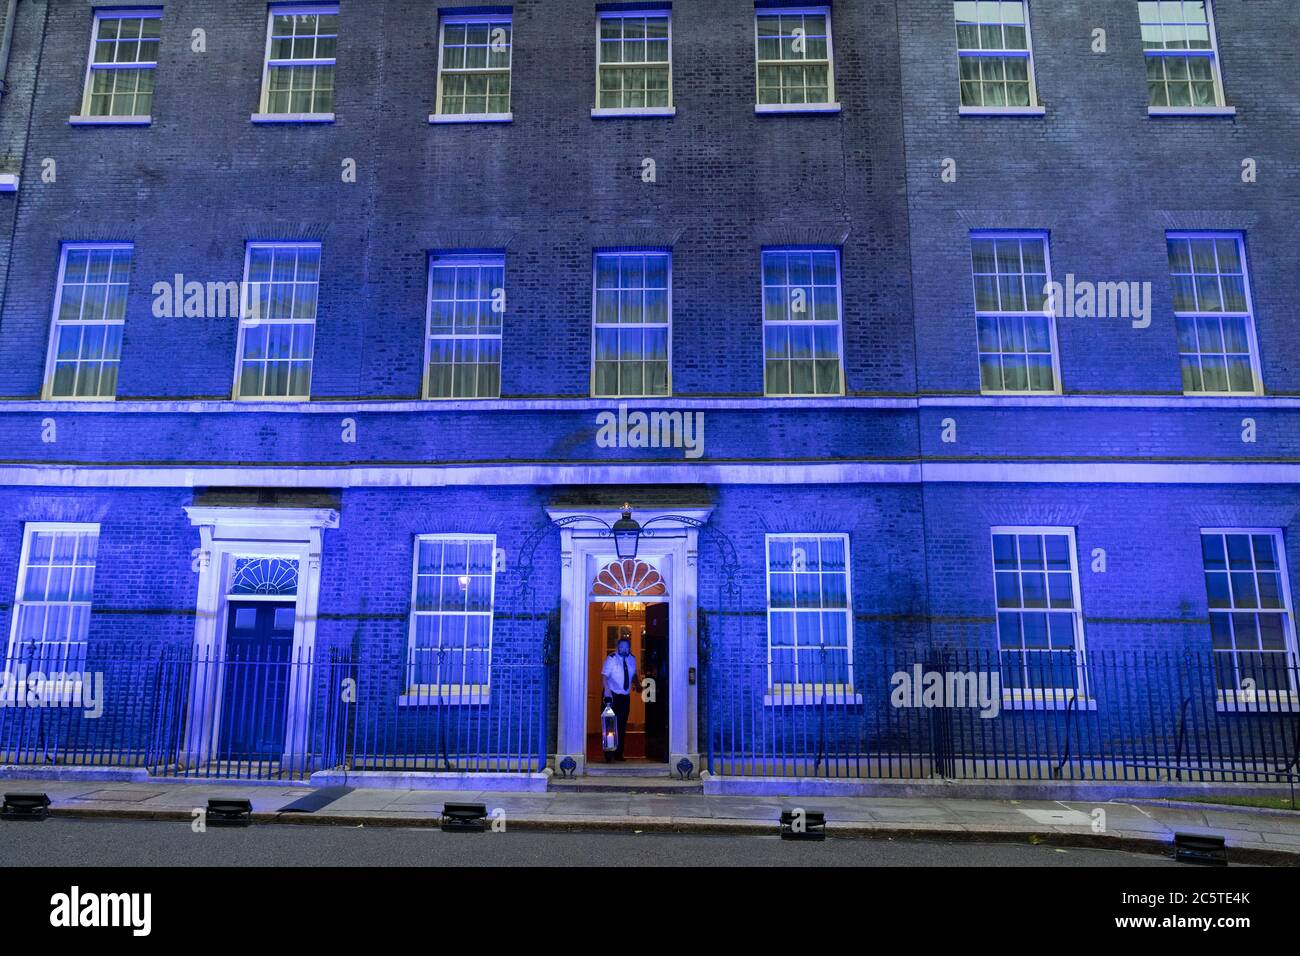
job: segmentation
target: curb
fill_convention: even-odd
[[[1151,837],[1037,830],[986,829],[937,825],[924,827],[832,822],[827,825],[828,838],[843,839],[944,841],[966,843],[1036,844],[1062,848],[1099,849],[1172,857],[1173,841]],[[669,833],[673,834],[779,836],[776,823],[704,818],[637,818],[565,817],[520,817],[509,820],[509,828],[531,831],[622,833]],[[261,811],[251,814],[251,824],[266,825],[439,829],[440,817],[430,814],[408,817],[345,815],[318,816]],[[153,810],[137,811],[115,808],[78,808],[52,807],[51,817],[70,819],[105,819],[192,823],[192,811]],[[1300,867],[1300,848],[1291,850],[1229,844],[1230,859],[1234,864]]]
[[[1144,798],[1113,801],[1138,806],[1149,806],[1212,812],[1273,816],[1300,820],[1300,809],[1296,810],[1277,808],[1257,807],[1179,800]]]

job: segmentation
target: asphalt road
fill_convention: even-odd
[[[209,828],[205,833],[193,833],[188,823],[54,818],[40,823],[0,822],[0,866],[448,866],[727,866],[750,867],[793,866],[968,866],[1141,867],[1178,866],[1167,858],[1104,850],[1055,848],[1043,845],[924,841],[833,839],[820,843],[794,843],[767,836],[698,835],[519,831],[502,833],[448,834],[432,829],[361,828],[333,826],[263,825],[240,829]]]

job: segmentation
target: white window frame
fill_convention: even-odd
[[[137,7],[133,8],[107,8],[95,10],[85,76],[83,83],[83,96],[79,114],[70,118],[70,123],[77,125],[137,125],[146,126],[152,124],[152,111],[148,114],[116,114],[104,116],[95,116],[90,113],[90,108],[94,76],[97,71],[120,69],[129,69],[157,71],[157,60],[131,63],[95,63],[94,58],[101,22],[110,19],[155,19],[161,21],[163,16],[163,7]]]
[[[763,383],[764,397],[775,400],[842,397],[847,393],[844,331],[843,258],[841,248],[828,246],[800,246],[796,247],[773,246],[760,249],[760,314],[762,318],[762,340],[760,344],[760,359],[763,372]],[[836,260],[837,314],[836,318],[839,371],[839,390],[835,392],[817,393],[772,393],[767,391],[767,366],[766,335],[769,325],[793,326],[802,325],[812,328],[828,326],[831,322],[812,319],[801,322],[787,321],[769,322],[766,315],[766,287],[764,261],[768,253],[795,254],[812,254],[833,252]]]
[[[1025,18],[1026,50],[1003,49],[998,50],[962,48],[958,39],[957,54],[959,73],[959,115],[989,115],[1032,116],[1045,115],[1045,108],[1040,102],[1037,89],[1032,28],[1031,23],[1031,0],[1020,0]],[[967,57],[1023,58],[1026,62],[1028,78],[1030,103],[1026,106],[966,106],[960,100],[960,71],[962,60]],[[956,4],[959,0],[954,0],[954,33],[957,35]]]
[[[1213,0],[1204,0],[1207,18],[1210,45],[1209,49],[1183,50],[1164,50],[1154,51],[1143,48],[1144,85],[1146,81],[1145,72],[1147,60],[1154,57],[1165,58],[1180,56],[1208,56],[1211,61],[1215,90],[1215,104],[1209,105],[1181,107],[1151,105],[1148,92],[1148,115],[1153,117],[1166,116],[1233,115],[1237,112],[1234,107],[1227,105],[1219,52]],[[1138,10],[1139,32],[1142,25],[1140,6]]]
[[[466,123],[510,123],[513,119],[514,80],[513,75],[514,33],[513,12],[493,14],[449,14],[439,17],[438,38],[438,62],[434,110],[429,117],[429,122],[435,124]],[[464,113],[452,114],[443,112],[444,59],[446,27],[450,24],[504,23],[509,23],[510,31],[509,50],[510,64],[504,71],[496,69],[471,70],[467,69],[453,71],[457,73],[506,73],[510,83],[511,110],[503,113]]]
[[[417,619],[418,615],[449,614],[461,614],[465,616],[488,617],[487,666],[488,684],[445,684],[431,685],[413,684],[413,670],[402,676],[403,691],[399,699],[399,705],[406,706],[428,705],[436,702],[446,704],[487,704],[491,696],[491,667],[494,648],[496,604],[496,566],[497,536],[492,534],[449,533],[418,534],[414,537],[408,630],[407,658],[403,668],[412,669],[417,637]],[[491,546],[494,557],[491,579],[491,612],[417,612],[420,551],[421,543],[427,541],[462,542],[487,541]]]
[[[249,241],[245,245],[244,271],[240,294],[240,316],[236,347],[236,356],[232,397],[234,401],[249,402],[305,403],[311,400],[311,388],[315,372],[316,335],[318,331],[319,305],[324,266],[323,244],[318,241]],[[253,249],[317,248],[320,259],[317,282],[317,311],[310,321],[313,328],[313,341],[311,363],[307,394],[302,396],[245,396],[240,393],[245,353],[245,333],[249,326],[281,324],[307,324],[306,319],[269,320],[264,317],[250,317],[250,270]]]
[[[673,71],[673,27],[671,6],[629,10],[598,10],[596,18],[596,50],[595,105],[591,111],[592,118],[638,118],[670,117],[676,115]],[[668,28],[668,105],[663,107],[633,107],[605,108],[600,106],[601,82],[601,71],[607,66],[602,61],[601,23],[607,19],[631,19],[664,19]],[[622,68],[625,64],[611,65],[615,68]]]
[[[980,239],[1025,241],[1030,239],[1041,240],[1043,244],[1047,289],[1053,280],[1050,233],[1042,230],[981,230],[971,230],[968,237],[970,247],[972,304],[976,320],[976,363],[981,395],[997,397],[1007,396],[1024,397],[1062,395],[1063,387],[1056,316],[1054,309],[1027,309],[1021,312],[1005,311],[988,312],[980,310],[974,270],[974,243]],[[979,347],[979,318],[1044,317],[1048,319],[1050,332],[1053,384],[1052,390],[1025,389],[1021,390],[984,390]],[[1010,354],[999,351],[999,355]]]
[[[756,6],[753,20],[753,30],[755,61],[755,112],[759,114],[802,113],[839,113],[842,105],[837,101],[837,91],[835,77],[835,60],[833,42],[832,7],[812,5],[804,7]],[[760,18],[767,16],[798,16],[821,15],[825,17],[826,27],[828,81],[827,88],[827,101],[823,103],[779,104],[764,104],[759,102],[760,94],[759,75],[763,65],[791,65],[798,61],[768,61],[760,59],[758,55],[759,34],[758,27]]]
[[[493,267],[502,269],[504,286],[505,254],[473,254],[459,255],[453,252],[447,253],[434,251],[428,256],[424,364],[422,397],[428,401],[482,401],[500,399],[500,383],[501,356],[503,348],[505,313],[501,316],[502,330],[495,334],[453,332],[449,335],[441,335],[437,337],[454,341],[467,339],[486,340],[495,339],[498,343],[498,385],[497,394],[492,396],[435,396],[430,394],[431,379],[430,372],[433,336],[431,327],[433,304],[433,268],[436,260],[455,260],[455,266]]]
[[[10,634],[5,657],[5,670],[19,660],[15,654],[19,638],[18,634],[22,605],[35,603],[48,604],[52,602],[27,602],[22,598],[26,587],[32,539],[36,533],[93,534],[98,538],[102,535],[99,523],[28,522],[23,525],[23,534],[11,620]],[[74,678],[57,682],[63,691],[75,694],[81,683]],[[87,628],[93,611],[93,600],[81,602],[53,602],[60,605],[87,607]],[[57,683],[46,680],[43,690],[55,688]],[[95,578],[99,573],[99,558],[97,553],[95,568]]]
[[[1257,334],[1255,308],[1253,300],[1251,264],[1248,257],[1244,232],[1231,230],[1217,231],[1168,231],[1165,240],[1229,240],[1236,243],[1241,264],[1247,312],[1181,312],[1174,308],[1175,323],[1180,319],[1213,318],[1246,318],[1246,323],[1254,388],[1250,391],[1209,391],[1205,390],[1183,391],[1186,396],[1200,398],[1240,398],[1244,396],[1261,396],[1265,395],[1259,344]],[[1167,269],[1172,287],[1173,282],[1173,272]],[[1178,352],[1181,378],[1181,360],[1182,352]],[[1175,331],[1175,344],[1177,344],[1177,331]]]
[[[778,532],[764,534],[764,570],[766,613],[766,680],[765,705],[819,703],[828,698],[835,703],[861,703],[862,698],[855,685],[853,586],[851,537],[848,533],[832,532]],[[770,547],[773,540],[804,540],[809,539],[837,539],[843,542],[845,561],[846,608],[842,609],[846,619],[847,684],[808,684],[798,680],[798,644],[795,647],[796,684],[774,684],[772,671],[773,657],[772,630],[771,554]],[[841,610],[834,608],[818,608],[818,613]],[[792,609],[776,609],[784,612]]]
[[[1216,681],[1216,695],[1219,709],[1228,712],[1254,713],[1300,709],[1300,690],[1296,686],[1296,668],[1300,663],[1290,573],[1287,559],[1285,533],[1279,528],[1232,527],[1200,528],[1197,540],[1198,549],[1203,549],[1202,538],[1207,535],[1268,536],[1272,538],[1278,559],[1281,589],[1287,626],[1285,630],[1286,650],[1282,653],[1288,664],[1288,679],[1291,685],[1289,692],[1257,691],[1253,702],[1236,691],[1229,692],[1218,688],[1215,673],[1209,678]],[[1206,598],[1207,615],[1214,613],[1232,613],[1237,610],[1247,611],[1260,609],[1239,608],[1223,609],[1209,609],[1207,591]],[[1203,551],[1200,550],[1200,561],[1203,583],[1206,572]],[[1237,651],[1234,644],[1233,654],[1235,670]],[[1212,655],[1222,653],[1211,649]]]
[[[60,321],[68,256],[69,252],[76,250],[93,250],[127,251],[132,253],[132,270],[134,266],[134,243],[124,242],[66,242],[61,245],[57,280],[51,324],[47,347],[47,356],[42,396],[44,401],[107,402],[116,402],[116,387],[112,396],[55,396],[54,388],[59,332],[64,325],[74,325]],[[121,320],[77,323],[81,327],[97,324],[105,327],[115,325],[124,328],[126,323],[126,313]],[[118,366],[120,386],[121,354],[119,350]],[[128,304],[129,300],[129,283],[128,279]]]
[[[994,537],[1011,535],[1063,536],[1067,538],[1071,563],[1076,669],[1074,690],[1063,688],[1002,687],[1002,706],[1013,708],[1066,708],[1073,702],[1079,709],[1095,709],[1095,700],[1088,681],[1086,638],[1081,593],[1078,547],[1075,528],[1054,526],[992,526],[989,535],[989,556],[993,587],[994,625],[994,642],[999,678],[1001,683],[1003,654],[1008,652],[1001,645],[999,616],[1003,610],[998,606],[996,576],[998,571],[994,546]],[[1024,569],[1018,563],[1016,574],[1019,581]],[[1041,610],[1046,614],[1053,612],[1050,606]],[[1023,605],[1018,611],[1009,613],[1026,613]]]
[[[335,105],[337,105],[337,57],[296,60],[292,59],[272,61],[271,55],[273,42],[274,20],[276,16],[339,15],[340,7],[338,3],[307,5],[285,4],[272,4],[268,5],[266,36],[259,104],[259,111],[251,117],[254,123],[329,123],[334,121],[336,113],[268,113],[270,95],[269,78],[272,67],[329,66],[335,69]]]
[[[612,400],[641,399],[662,399],[671,397],[673,393],[673,251],[669,249],[651,248],[641,249],[617,247],[613,249],[594,249],[592,256],[591,340],[590,367],[590,393],[592,398]],[[666,391],[661,395],[641,393],[637,395],[620,394],[608,395],[598,393],[596,389],[597,377],[597,329],[607,327],[597,322],[598,310],[598,259],[603,256],[646,256],[661,255],[667,259],[667,322],[662,325],[666,329],[667,351]],[[660,328],[660,323],[645,323],[635,324],[625,323],[614,327]]]

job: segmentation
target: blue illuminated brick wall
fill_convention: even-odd
[[[165,7],[151,127],[85,128],[67,124],[80,103],[93,3],[69,0],[51,5],[25,174],[33,182],[38,156],[59,159],[59,185],[24,192],[0,344],[0,395],[38,396],[61,240],[128,240],[136,243],[119,397],[229,398],[233,379],[236,328],[233,320],[154,319],[151,288],[178,273],[197,281],[239,280],[246,240],[312,238],[324,243],[313,396],[417,399],[421,386],[428,250],[505,248],[508,268],[501,392],[506,396],[589,395],[592,249],[617,245],[673,246],[675,391],[679,395],[760,395],[763,390],[759,255],[764,244],[843,244],[847,382],[850,393],[910,393],[913,378],[902,152],[892,3],[846,3],[835,10],[837,95],[844,108],[840,115],[759,117],[754,114],[753,5],[749,0],[679,3],[673,12],[675,118],[594,121],[595,6],[587,0],[522,0],[514,5],[513,123],[430,125],[437,63],[436,6],[414,0],[341,4],[335,123],[322,126],[254,124],[265,46],[266,4],[253,0],[224,3],[172,0]],[[191,53],[191,31],[205,29],[208,53]],[[343,160],[357,161],[357,183],[342,182]],[[656,161],[657,183],[640,178],[646,158]]]
[[[1066,394],[1182,394],[1165,237],[1168,230],[1232,230],[1245,232],[1265,388],[1270,396],[1300,393],[1300,370],[1295,361],[1296,313],[1290,305],[1300,294],[1300,278],[1280,251],[1293,245],[1300,186],[1295,159],[1300,137],[1293,121],[1297,95],[1276,77],[1296,68],[1298,54],[1290,38],[1297,11],[1288,3],[1221,0],[1213,5],[1226,98],[1236,116],[1150,118],[1137,4],[1126,0],[1055,0],[1029,3],[1038,94],[1046,115],[1035,117],[960,116],[954,5],[947,0],[898,3],[918,356],[924,392],[977,393],[979,389],[969,235],[972,228],[1050,231],[1053,273],[1062,282],[1067,272],[1091,281],[1151,282],[1154,296],[1151,328],[1135,329],[1121,319],[1067,318],[1057,321],[1063,384]],[[943,182],[941,164],[948,158],[956,162],[956,182]],[[1242,162],[1257,161],[1258,181],[1244,183]],[[1093,53],[1093,30],[1105,30],[1106,53]]]
[[[590,388],[592,249],[632,245],[673,246],[673,400],[706,413],[704,464],[745,464],[768,483],[717,485],[714,524],[738,547],[740,596],[724,597],[721,563],[705,536],[699,557],[700,597],[711,654],[760,664],[766,653],[764,533],[847,532],[851,537],[855,654],[937,647],[997,650],[989,527],[1048,524],[1076,528],[1087,647],[1100,653],[1209,649],[1198,531],[1205,527],[1282,528],[1296,592],[1300,550],[1296,486],[1234,483],[1240,467],[1300,463],[1294,230],[1300,204],[1295,51],[1291,3],[1220,0],[1214,12],[1230,117],[1149,119],[1136,5],[1126,0],[1030,2],[1041,118],[959,117],[956,53],[950,0],[837,2],[833,16],[838,115],[755,117],[751,0],[678,0],[673,9],[675,118],[594,121],[595,6],[587,0],[519,0],[514,6],[513,123],[430,126],[437,57],[434,7],[416,0],[342,4],[336,123],[323,126],[256,126],[267,8],[255,0],[166,2],[152,127],[76,128],[93,7],[91,0],[24,0],[0,122],[0,150],[22,158],[23,190],[0,205],[0,468],[52,467],[50,485],[0,486],[0,626],[8,637],[24,522],[97,520],[103,527],[90,640],[100,648],[189,647],[193,642],[199,536],[184,512],[196,490],[141,487],[140,468],[281,467],[276,482],[311,486],[321,466],[342,486],[357,467],[582,466],[596,483],[614,466],[684,464],[680,450],[600,449]],[[497,533],[512,563],[556,487],[407,488],[394,486],[338,489],[342,527],[325,531],[317,646],[371,662],[398,663],[406,652],[414,535],[441,532]],[[1048,230],[1055,278],[1152,283],[1151,328],[1116,319],[1063,319],[1057,324],[1065,398],[980,400],[968,233],[991,228]],[[178,273],[198,282],[240,279],[246,240],[300,238],[323,242],[323,272],[311,407],[230,407],[237,332],[233,320],[154,318],[151,286]],[[1216,401],[1182,399],[1164,232],[1205,229],[1245,232],[1266,396]],[[845,401],[746,403],[762,395],[760,249],[781,243],[843,246]],[[502,397],[545,400],[527,406],[419,405],[429,250],[505,249],[508,304],[503,348]],[[117,407],[38,403],[62,240],[134,241],[135,255]],[[498,661],[537,662],[559,594],[559,556],[553,542],[540,548],[528,609],[498,593]],[[1061,468],[1070,481],[947,482],[800,484],[785,469],[808,465],[962,468]],[[1076,482],[1083,469],[1123,464],[1187,467],[1187,485]],[[79,470],[106,466],[102,487],[72,487]],[[1259,182],[1241,182],[1242,159],[1257,160]],[[43,159],[57,160],[58,182],[41,183]],[[191,52],[192,30],[206,31],[207,53]],[[644,159],[656,160],[657,183],[640,181]],[[358,182],[341,181],[345,159],[357,160]],[[1106,30],[1107,53],[1091,52],[1095,28]],[[1088,567],[1096,548],[1108,556],[1104,575]],[[956,182],[940,180],[943,160],[956,161]]]

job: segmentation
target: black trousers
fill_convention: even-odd
[[[617,747],[613,753],[615,759],[623,759],[630,708],[630,695],[614,693],[610,695],[612,709],[615,715],[618,729],[618,740]]]

